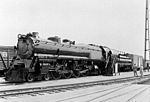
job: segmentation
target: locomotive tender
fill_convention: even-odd
[[[108,47],[100,46],[92,44],[74,44],[76,43],[65,39],[61,44],[60,38],[56,37],[51,37],[46,40],[40,39],[37,32],[32,32],[34,33],[29,33],[25,35],[19,34],[18,37],[18,41],[16,49],[16,55],[13,59],[10,66],[9,70],[7,71],[5,76],[5,80],[11,82],[21,82],[28,81],[30,82],[36,80],[34,79],[42,80],[42,79],[46,80],[64,78],[76,77],[90,75],[100,75],[98,74],[105,75],[112,75],[113,71],[111,68],[111,51]]]

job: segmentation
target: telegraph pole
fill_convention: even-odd
[[[144,67],[148,67],[147,64],[148,64],[150,60],[150,46],[149,33],[149,13],[148,4],[148,0],[146,0],[146,6],[145,19],[145,43],[144,56]],[[147,60],[147,55],[149,58]],[[149,56],[148,56],[148,55],[149,55]]]

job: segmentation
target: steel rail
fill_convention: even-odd
[[[113,99],[126,95],[130,93],[137,92],[135,91],[142,90],[139,88],[135,88],[137,89],[133,89],[127,92],[125,92],[121,94],[113,96],[109,98],[105,99],[101,101],[98,102],[106,102]],[[102,96],[98,96],[98,97],[92,99],[88,101],[85,102],[88,102],[99,99],[100,97],[101,99]],[[102,97],[108,96],[107,95],[108,95],[114,92],[120,91],[118,90],[115,91],[111,92],[111,93],[105,94],[105,96]],[[142,88],[142,89],[143,90],[137,93],[140,94],[140,92],[143,92],[144,89],[144,91],[148,88]],[[134,97],[134,96],[133,95],[133,97]]]
[[[125,102],[130,102],[134,99],[138,97],[138,96],[142,94],[148,89],[150,88],[149,87],[145,88],[136,94]]]
[[[117,87],[111,87],[112,88],[104,89],[104,90],[99,90],[95,92],[91,92],[91,93],[83,94],[83,95],[75,96],[76,97],[66,98],[67,99],[59,100],[55,102],[65,102],[67,100],[67,101],[70,100],[71,101],[72,99],[75,99],[75,98],[85,97],[85,96],[93,95],[93,94],[102,93],[102,92],[107,92],[107,93],[106,93],[100,96],[100,97],[102,97],[107,95],[118,90],[120,90],[124,88],[131,86],[131,84],[128,84],[129,85],[117,86]],[[92,101],[93,99],[86,101],[89,102],[89,101]],[[108,91],[108,92],[107,91]]]

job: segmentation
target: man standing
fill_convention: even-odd
[[[141,65],[140,70],[141,77],[143,77],[143,65]]]
[[[132,66],[132,67],[134,74],[134,76],[138,76],[137,72],[137,68],[135,64]]]

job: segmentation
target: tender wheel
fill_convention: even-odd
[[[52,78],[56,80],[61,78],[61,74],[59,72],[53,71],[52,73],[51,71]]]
[[[44,80],[46,80],[46,81],[51,79],[52,78],[49,73],[48,73],[44,75]]]
[[[69,73],[64,73],[63,76],[65,79],[71,78],[72,74],[72,73],[71,69],[70,71],[67,72]]]
[[[35,79],[33,74],[31,73],[29,73],[26,78],[27,81],[29,82],[33,82],[34,80]]]

